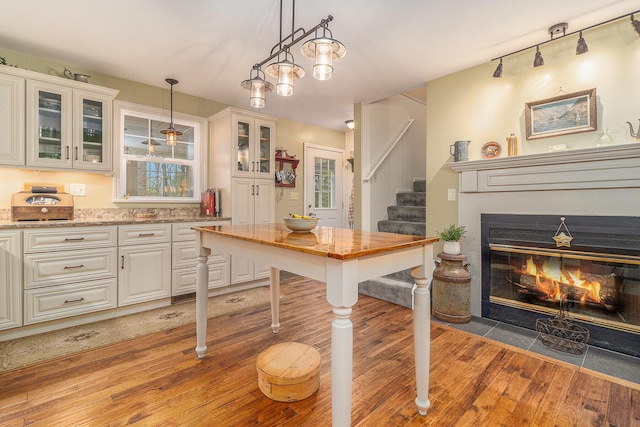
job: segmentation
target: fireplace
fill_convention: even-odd
[[[640,217],[612,216],[481,214],[481,262],[482,316],[535,330],[536,320],[555,316],[562,303],[571,321],[586,328],[590,333],[589,344],[640,357]]]

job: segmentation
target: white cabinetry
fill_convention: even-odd
[[[30,324],[117,307],[117,284],[116,261],[117,227],[84,227],[83,228],[43,229],[24,230],[24,324]]]
[[[0,330],[17,327],[22,325],[22,288],[21,231],[0,231]]]
[[[113,96],[87,90],[82,90],[51,83],[27,80],[27,166],[31,166],[85,170],[111,171],[112,167],[111,128],[112,104]]]
[[[24,165],[25,159],[25,118],[24,113],[25,109],[24,105],[25,99],[25,80],[23,77],[0,74],[0,164],[5,165]]]
[[[223,225],[228,225],[229,221],[216,221],[218,222],[178,223],[172,225],[172,296],[188,293],[196,292],[197,262],[196,233],[190,228],[198,226]],[[228,286],[230,282],[229,263],[229,255],[215,252],[212,252],[208,258],[209,276],[208,288],[213,289]]]
[[[211,166],[210,187],[220,188],[222,215],[231,217],[232,224],[250,224],[275,222],[275,130],[276,118],[233,108],[228,108],[209,118],[211,141]],[[252,262],[238,257],[231,257],[231,283],[234,284],[269,277],[269,268],[265,265],[256,265]]]
[[[118,228],[119,237],[118,298],[118,306],[124,306],[164,298],[171,296],[171,224],[144,224],[140,225],[125,225]]]

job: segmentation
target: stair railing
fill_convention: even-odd
[[[375,165],[367,176],[362,181],[369,181],[373,177],[377,170],[379,168],[396,146],[415,120],[416,119],[410,118],[407,123],[400,133],[396,138],[388,147],[380,159]]]

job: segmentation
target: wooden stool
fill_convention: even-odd
[[[265,395],[271,399],[282,402],[290,402],[302,400],[314,394],[319,388],[320,355],[315,348],[301,343],[291,342],[284,342],[269,347],[259,354],[256,365],[258,376],[258,386]]]

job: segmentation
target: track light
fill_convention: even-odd
[[[173,119],[173,86],[178,83],[178,80],[170,78],[166,78],[166,82],[169,83],[171,88],[170,93],[170,109],[171,115],[169,128],[164,130],[159,131],[166,136],[167,140],[167,145],[171,146],[175,146],[177,143],[177,137],[183,134],[179,131],[174,128]]]
[[[549,27],[548,31],[550,39],[491,59],[494,61],[499,59],[500,61],[492,76],[498,78],[502,77],[502,66],[503,58],[531,49],[535,46],[536,50],[533,66],[538,67],[544,65],[544,60],[540,51],[540,46],[563,38],[575,34],[580,34],[576,46],[576,55],[580,55],[588,52],[589,48],[582,34],[584,31],[617,21],[630,15],[631,24],[638,36],[640,36],[640,22],[634,18],[634,14],[640,13],[640,9],[635,11],[581,29],[567,34],[568,25],[566,22],[560,23]]]
[[[500,61],[493,74],[493,77],[496,78],[501,78],[502,76],[503,65],[503,61],[501,57],[500,60]]]
[[[544,65],[544,60],[540,51],[539,50],[539,46],[536,46],[536,51],[535,58],[533,63],[533,67],[538,67]]]
[[[640,36],[640,23],[639,21],[634,19],[634,14],[631,14],[630,19],[631,19],[631,23],[634,29],[639,36]]]
[[[580,55],[588,52],[589,50],[587,44],[582,35],[582,31],[579,32],[579,37],[576,48],[576,55]]]

